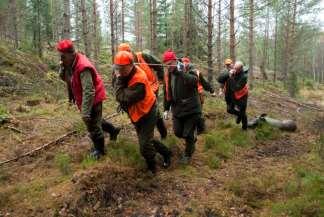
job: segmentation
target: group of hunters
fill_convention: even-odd
[[[121,110],[127,113],[136,130],[141,154],[145,160],[149,171],[155,175],[156,167],[155,154],[160,154],[163,158],[163,167],[168,168],[171,163],[172,151],[153,135],[156,126],[162,140],[167,137],[167,129],[163,120],[168,120],[170,110],[172,114],[174,135],[185,140],[185,150],[179,162],[185,165],[189,163],[194,152],[198,134],[205,131],[205,122],[202,112],[202,106],[204,102],[204,90],[210,92],[212,96],[217,96],[211,84],[207,82],[197,68],[193,65],[188,57],[178,58],[172,50],[165,51],[162,58],[163,62],[148,52],[134,52],[128,43],[123,43],[118,46],[118,51],[114,58],[112,80],[115,96]],[[91,138],[93,145],[91,156],[98,159],[105,154],[104,131],[109,133],[111,140],[116,140],[121,128],[117,127],[102,118],[102,103],[106,98],[106,92],[103,80],[96,68],[85,55],[76,51],[71,40],[65,39],[57,43],[57,49],[61,58],[61,78],[66,82],[69,95],[69,101],[77,105]],[[248,95],[248,72],[240,61],[233,63],[231,59],[225,59],[225,71],[221,73],[218,79],[220,86],[219,94],[224,94],[228,113],[235,115],[237,124],[242,123],[242,130],[247,130],[247,118],[246,111]],[[159,86],[163,86],[164,98],[164,113],[160,112],[158,106],[158,98]]]

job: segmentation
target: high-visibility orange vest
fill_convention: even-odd
[[[151,87],[154,93],[158,92],[159,84],[157,77],[153,71],[145,61],[142,55],[142,52],[140,52],[136,53],[136,54],[139,65],[140,68],[145,72]]]
[[[201,83],[199,78],[200,74],[200,72],[201,71],[197,70],[198,80],[197,85],[198,89],[197,87],[198,91],[198,93],[203,93],[203,87]]]
[[[145,73],[142,69],[135,65],[136,71],[133,76],[128,83],[128,87],[131,87],[139,83],[144,84],[145,88],[145,95],[144,99],[129,106],[128,107],[128,113],[130,117],[130,118],[133,123],[138,121],[145,115],[149,113],[153,105],[155,104],[156,98],[155,94],[152,89]]]
[[[248,86],[246,83],[245,86],[240,90],[234,92],[234,97],[237,101],[238,100],[247,95],[248,95]]]

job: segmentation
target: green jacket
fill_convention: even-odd
[[[194,70],[190,70],[188,73],[178,71],[176,68],[175,71],[171,73],[168,73],[168,78],[166,82],[169,83],[164,85],[164,110],[168,110],[172,107],[172,112],[175,117],[183,117],[188,115],[197,114],[201,114],[201,106],[198,93],[197,86],[198,76]],[[167,95],[171,96],[167,99]],[[169,86],[167,91],[166,86]]]

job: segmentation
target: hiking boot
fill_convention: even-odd
[[[163,157],[163,165],[162,165],[165,169],[170,167],[171,163],[171,160],[172,154],[170,151],[170,153],[164,156]]]
[[[100,151],[96,149],[93,149],[92,153],[91,151],[90,153],[90,157],[96,159],[94,160],[99,160],[103,155],[104,157],[104,153],[103,153]]]

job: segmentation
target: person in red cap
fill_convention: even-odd
[[[201,107],[203,107],[205,95],[204,94],[204,90],[205,90],[211,93],[211,96],[215,97],[216,95],[214,89],[210,83],[204,78],[203,74],[191,64],[191,59],[190,61],[189,57],[183,57],[182,60],[186,72],[190,71],[191,70],[195,70],[198,76],[198,85],[197,83],[199,96]],[[202,114],[198,123],[197,129],[197,133],[200,134],[204,132],[205,130],[205,121],[203,113]]]
[[[154,174],[156,171],[156,167],[155,156],[157,152],[163,156],[163,167],[168,168],[171,162],[171,151],[162,143],[154,138],[154,130],[157,120],[157,109],[156,96],[144,71],[139,67],[134,65],[133,55],[127,51],[119,51],[114,58],[114,72],[116,77],[115,88],[116,99],[119,103],[122,109],[127,112],[131,121],[134,125],[136,130],[140,146],[140,151],[146,162],[149,170]]]
[[[97,159],[105,154],[104,139],[103,130],[109,133],[111,140],[116,140],[121,128],[116,128],[110,123],[106,121],[102,118],[102,103],[106,98],[106,93],[103,81],[100,75],[94,66],[85,55],[82,54],[75,51],[73,44],[71,40],[65,39],[57,43],[57,50],[60,54],[62,65],[65,70],[71,71],[71,87],[74,99],[77,106],[81,112],[82,118],[87,127],[94,146],[93,150],[90,155]]]
[[[185,73],[184,65],[178,61],[174,52],[168,49],[163,55],[163,61],[167,68],[164,81],[164,93],[165,97],[164,106],[164,117],[168,119],[168,112],[171,106],[173,118],[173,127],[175,135],[180,138],[184,138],[186,142],[185,152],[179,163],[188,164],[195,149],[197,124],[201,115],[201,106],[199,98],[197,82],[198,84],[198,76],[195,71],[191,70]]]
[[[127,43],[121,43],[118,47],[118,51],[127,51],[132,53],[134,59],[134,63],[140,67],[146,74],[150,84],[158,100],[159,86],[159,82],[163,83],[163,79],[164,71],[162,63],[158,60],[158,58],[153,55],[149,53],[149,51],[136,52],[136,53],[132,51],[131,46]],[[164,122],[161,114],[157,108],[158,112],[157,126],[156,124],[156,126],[159,132],[162,139],[165,139],[167,136],[167,129]]]

